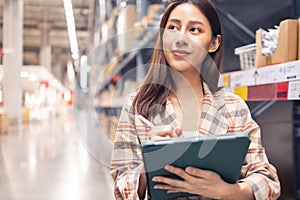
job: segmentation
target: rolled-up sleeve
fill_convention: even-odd
[[[261,133],[260,129],[258,125],[252,118],[249,110],[246,104],[242,101],[241,103],[243,112],[245,115],[238,114],[238,120],[236,121],[237,125],[241,128],[240,132],[247,132],[251,141],[245,160],[244,164],[242,168],[242,175],[244,178],[239,180],[239,182],[245,182],[251,186],[256,200],[268,200],[275,199],[279,198],[281,189],[279,180],[276,169],[273,165],[269,163],[265,150],[261,143]]]
[[[261,200],[270,199],[277,199],[280,195],[280,185],[279,180],[277,174],[276,168],[271,164],[269,162],[266,155],[265,150],[260,143],[258,137],[260,134],[260,129],[257,127],[251,131],[249,135],[251,140],[251,143],[246,157],[245,162],[242,168],[242,175],[246,178],[244,178],[239,181],[247,182],[251,187],[253,191],[255,198]]]
[[[134,116],[130,106],[124,106],[122,110],[121,115],[119,119],[118,125],[115,137],[114,147],[111,164],[111,174],[114,180],[115,184],[114,191],[116,199],[134,200],[139,199],[137,191],[139,183],[138,183],[141,172],[143,168],[143,160],[142,160],[140,144],[137,133],[134,123]]]

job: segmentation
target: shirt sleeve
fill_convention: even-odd
[[[140,174],[144,166],[143,165],[140,144],[134,122],[134,117],[131,106],[124,106],[121,113],[119,120],[115,137],[114,147],[112,156],[111,167],[110,165],[111,174],[114,180],[114,194],[116,199],[133,200],[139,199],[137,191],[138,189]]]
[[[280,184],[277,173],[276,169],[273,165],[269,163],[265,150],[261,143],[261,136],[260,129],[256,122],[252,119],[251,114],[245,102],[243,100],[241,103],[243,108],[237,111],[236,115],[239,120],[237,120],[241,128],[240,132],[245,132],[249,133],[249,137],[251,141],[242,169],[242,173],[243,179],[239,180],[239,182],[245,182],[251,186],[256,200],[266,200],[277,199],[280,195]]]

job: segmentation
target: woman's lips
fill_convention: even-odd
[[[187,56],[191,54],[189,51],[183,50],[172,50],[172,54],[178,57],[183,57]]]

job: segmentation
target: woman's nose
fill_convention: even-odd
[[[180,47],[181,46],[187,46],[188,44],[188,38],[183,34],[179,34],[177,40],[176,41],[176,45]]]

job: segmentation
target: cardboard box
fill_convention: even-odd
[[[299,20],[289,19],[281,22],[280,21],[279,27],[280,29],[278,39],[276,52],[274,54],[267,56],[262,55],[261,51],[262,47],[262,30],[260,29],[256,31],[256,67],[261,67],[274,64],[297,60],[298,58],[298,26]]]
[[[0,135],[5,134],[7,134],[8,130],[8,123],[9,125],[8,118],[8,114],[5,112],[1,111],[0,114]]]
[[[300,60],[300,17],[298,20],[298,60]]]
[[[134,24],[136,23],[137,19],[137,15],[136,6],[134,5],[127,5],[126,7],[122,8],[119,12],[119,16],[117,22],[117,26],[118,38],[117,36],[118,42],[118,48],[119,50],[122,54],[129,50],[135,39],[134,35],[135,35],[134,28],[135,30]]]
[[[22,122],[25,123],[29,123],[30,121],[30,109],[26,107],[23,107],[22,110]]]

